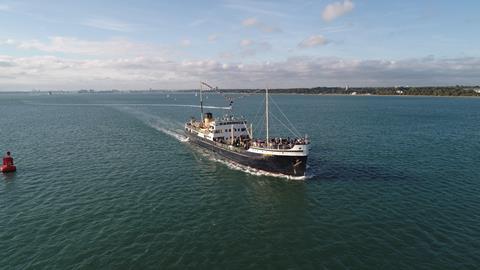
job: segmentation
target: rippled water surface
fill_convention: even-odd
[[[308,180],[300,181],[245,172],[234,166],[215,161],[214,157],[184,142],[181,135],[182,123],[192,115],[199,116],[198,109],[187,105],[197,104],[194,94],[124,94],[0,95],[0,151],[13,151],[18,170],[15,174],[0,175],[0,268],[11,269],[362,269],[479,269],[480,263],[480,99],[470,98],[297,96],[283,95],[272,97],[299,130],[308,134],[312,141]],[[236,111],[250,119],[260,119],[262,96],[249,96],[236,101]],[[205,101],[210,105],[225,106],[223,98],[212,95]],[[278,123],[272,122],[272,130],[284,136]],[[259,125],[255,131],[261,136],[262,131]],[[212,109],[218,115],[223,111]]]

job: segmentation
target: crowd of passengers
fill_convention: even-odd
[[[293,138],[287,137],[289,138],[273,138],[269,140],[268,148],[278,149],[289,149],[296,145],[304,145],[308,142],[303,138]],[[242,147],[247,149],[251,146],[265,148],[267,148],[267,144],[266,144],[265,140],[256,139],[252,141],[249,139],[242,136],[239,138],[235,138],[232,145],[238,147]],[[226,144],[231,144],[231,140],[227,139],[219,138],[214,138],[214,141]]]
[[[293,138],[287,137],[289,138],[273,138],[269,140],[268,148],[288,149],[292,148],[295,145],[304,145],[308,142],[303,138]],[[259,147],[267,147],[266,142],[263,140],[257,140],[259,139],[252,141],[252,146]]]

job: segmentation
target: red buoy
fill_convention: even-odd
[[[3,158],[3,162],[1,167],[0,168],[0,172],[6,173],[8,172],[12,172],[16,171],[16,167],[13,162],[13,157],[10,156],[10,153],[9,150]]]
[[[16,166],[12,165],[3,165],[0,167],[0,171],[4,173],[12,172],[16,171]]]

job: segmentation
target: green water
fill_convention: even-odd
[[[163,94],[69,94],[65,95],[0,95],[0,151],[13,151],[18,170],[15,174],[0,175],[0,268],[5,269],[479,269],[480,262],[480,99],[470,98],[294,96],[285,95],[272,97],[299,130],[308,134],[312,141],[308,180],[302,181],[246,173],[213,160],[211,156],[181,140],[182,123],[192,115],[198,116],[198,108],[168,105],[196,104],[197,100],[193,94],[172,95],[168,98]],[[256,118],[263,96],[250,96],[236,101],[237,112],[251,119]],[[225,105],[221,97],[211,96],[205,101],[211,105]],[[277,122],[273,121],[271,132],[286,136]],[[262,132],[259,125],[256,131],[260,136]]]

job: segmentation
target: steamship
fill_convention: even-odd
[[[265,90],[265,126],[266,134],[265,138],[253,138],[253,124],[248,125],[246,120],[241,117],[236,117],[232,114],[227,115],[215,118],[211,112],[204,113],[204,107],[202,93],[202,86],[206,86],[212,90],[217,89],[204,82],[201,82],[200,93],[200,104],[201,116],[200,120],[193,118],[185,124],[185,133],[191,143],[197,145],[210,151],[221,158],[246,166],[263,171],[272,173],[298,177],[305,176],[310,143],[307,137],[286,138],[270,137],[269,130],[269,104],[268,89]]]

